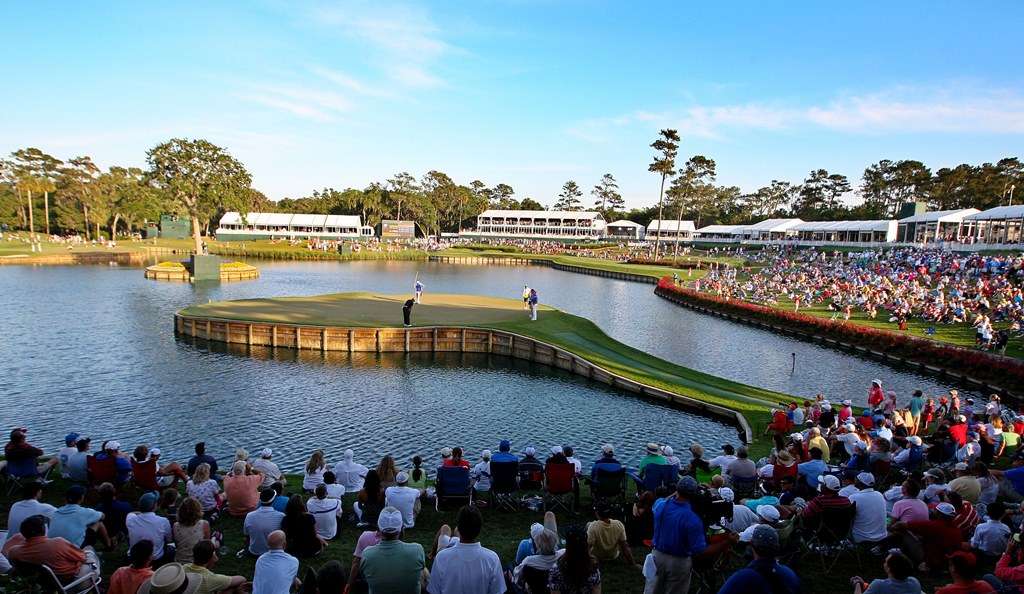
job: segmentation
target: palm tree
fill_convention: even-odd
[[[661,174],[661,182],[659,196],[658,218],[659,224],[663,217],[664,195],[665,182],[668,177],[673,174],[675,167],[675,160],[678,149],[680,138],[677,131],[673,129],[664,129],[660,131],[659,138],[650,145],[657,153],[649,167],[649,171]],[[658,260],[661,228],[655,237],[654,259]]]

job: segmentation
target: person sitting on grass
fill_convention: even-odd
[[[46,533],[47,519],[41,515],[34,515],[21,522],[20,531],[21,541],[7,549],[5,554],[12,564],[23,563],[34,565],[45,565],[51,568],[58,577],[67,581],[93,574],[100,575],[100,562],[92,547],[80,548],[62,538],[47,538]]]
[[[281,528],[287,536],[287,544],[286,549],[288,553],[298,558],[309,558],[320,554],[328,544],[317,534],[315,517],[306,511],[301,495],[293,495],[290,499],[281,523]]]
[[[398,473],[396,480],[396,485],[389,487],[385,490],[385,505],[398,509],[402,515],[405,528],[412,528],[415,524],[415,519],[420,510],[420,492],[416,489],[408,487],[409,475],[403,471]]]
[[[26,518],[37,515],[43,515],[49,522],[57,508],[49,504],[40,501],[43,491],[43,483],[33,481],[24,483],[21,489],[21,499],[11,505],[8,513],[7,526],[8,534],[13,535],[19,532],[21,524]]]
[[[539,523],[535,523],[531,524],[529,538],[523,539],[519,542],[515,558],[515,564],[517,565],[523,561],[529,555],[537,554],[537,548],[536,539],[543,529],[548,529],[558,535],[557,521],[553,512],[547,510],[543,517],[543,524]]]
[[[627,564],[632,566],[636,564],[627,541],[625,527],[622,522],[611,517],[612,509],[606,504],[600,504],[595,507],[595,514],[596,520],[588,523],[586,527],[586,535],[590,553],[593,558],[602,563],[618,559],[621,555]]]
[[[1002,584],[993,576],[986,576],[986,581],[976,580],[977,560],[974,554],[966,551],[957,551],[950,555],[948,561],[948,568],[953,583],[937,589],[935,594],[989,594],[997,591],[993,588],[993,583]],[[992,579],[991,583],[987,580]]]
[[[912,574],[914,570],[913,564],[909,558],[897,550],[892,550],[882,564],[887,577],[883,579],[876,579],[869,583],[859,576],[850,577],[850,582],[854,587],[854,594],[883,594],[888,593],[911,594],[921,594],[922,590],[920,583]]]
[[[111,540],[102,521],[104,517],[101,511],[81,506],[86,492],[84,487],[77,485],[71,485],[66,494],[67,504],[57,509],[51,519],[48,534],[51,538],[60,537],[79,547],[93,544],[99,540],[108,550],[113,547]]]
[[[276,482],[284,480],[284,476],[277,464],[272,461],[274,451],[270,448],[264,448],[260,453],[259,458],[253,462],[251,466],[252,470],[260,472],[263,476],[263,480],[260,486],[260,491],[269,488]]]
[[[38,476],[44,476],[59,464],[59,458],[53,457],[40,463],[38,459],[45,454],[42,450],[30,444],[27,440],[28,429],[22,427],[13,429],[10,434],[10,441],[4,446],[4,455],[7,472],[20,478],[34,478]],[[15,466],[32,466],[35,470],[35,476],[17,475],[13,471]]]
[[[127,529],[125,523],[127,515],[133,511],[133,507],[129,502],[118,499],[116,489],[112,483],[102,483],[97,490],[99,500],[95,508],[104,514],[102,522],[108,535],[112,539],[127,535]]]
[[[340,484],[345,488],[346,492],[356,492],[363,488],[363,482],[368,470],[366,466],[353,462],[354,454],[352,449],[347,449],[343,452],[342,461],[337,463],[334,467],[334,472]]]
[[[341,501],[345,494],[345,487],[337,483],[336,474],[332,471],[326,471],[324,474],[324,484],[326,488],[327,497]]]
[[[148,540],[141,540],[129,548],[128,555],[130,565],[118,568],[110,577],[107,594],[136,594],[142,585],[153,575],[154,571],[151,566],[153,549],[153,543]]]
[[[321,484],[316,487],[314,494],[306,503],[306,509],[315,518],[316,532],[319,537],[325,540],[331,540],[337,535],[338,527],[338,518],[343,515],[341,500],[328,497],[327,484]]]
[[[748,566],[733,573],[719,590],[719,594],[772,594],[778,592],[800,592],[800,580],[793,570],[777,561],[776,557],[780,549],[780,540],[776,529],[766,525],[759,525],[754,527],[750,542],[753,560]]]
[[[422,468],[422,457],[416,454],[412,459],[413,468],[407,472],[410,478],[408,486],[418,489],[420,491],[421,495],[426,492],[427,486],[427,474]]]
[[[490,463],[491,457],[491,451],[486,449],[481,452],[481,461],[474,466],[471,471],[471,475],[474,490],[478,493],[486,493],[490,491],[491,483]]]
[[[500,594],[506,590],[500,559],[495,552],[482,546],[479,541],[483,520],[479,510],[474,506],[464,506],[458,511],[457,522],[460,541],[455,545],[439,551],[435,557],[427,590],[429,594],[445,594],[451,592],[473,592],[479,594]],[[582,546],[586,555],[586,542],[583,534]]]
[[[963,541],[960,531],[953,522],[956,511],[953,505],[948,503],[940,503],[933,510],[934,519],[904,523],[898,522],[891,525],[890,530],[893,534],[902,537],[902,550],[918,563],[921,570],[939,571],[946,566],[946,555],[961,549]]]
[[[175,550],[171,525],[167,518],[155,515],[157,496],[153,493],[145,493],[138,501],[138,510],[127,515],[126,522],[130,547],[141,540],[149,540],[153,542],[153,567],[157,568],[174,560]]]
[[[229,515],[236,517],[243,517],[258,507],[259,489],[263,482],[263,476],[257,471],[253,474],[246,474],[247,464],[240,460],[234,463],[230,474],[223,479],[224,491],[227,498],[227,510]]]
[[[299,594],[345,594],[348,579],[345,569],[339,561],[333,560],[328,562],[315,573],[312,568],[308,569]]]
[[[311,493],[318,485],[323,483],[323,474],[326,469],[326,462],[323,451],[318,449],[312,453],[304,468],[305,469],[302,486],[304,491]]]
[[[972,548],[980,555],[994,559],[998,558],[1003,552],[1011,535],[1011,528],[1003,521],[1009,518],[1005,505],[999,500],[986,507],[986,521],[977,526],[970,541]]]
[[[357,517],[358,522],[363,525],[375,525],[377,516],[384,505],[385,496],[376,469],[367,471],[363,486],[357,494],[356,500],[353,504],[353,509]]]
[[[149,449],[147,445],[138,445],[132,455],[132,463],[136,466],[152,466],[151,476],[156,476],[156,483],[158,487],[175,487],[179,481],[187,481],[189,477],[183,468],[175,461],[161,466],[159,462],[162,451],[158,448]]]
[[[365,549],[358,570],[367,583],[370,592],[421,592],[425,567],[425,557],[423,547],[417,543],[406,543],[401,540],[404,525],[403,514],[394,507],[388,506],[383,509],[378,517],[378,527],[382,538],[379,543]]]
[[[260,493],[260,507],[246,515],[243,526],[246,543],[246,549],[251,555],[258,556],[263,554],[269,549],[267,540],[270,533],[281,529],[284,513],[275,509],[274,504],[278,496],[276,490],[268,489]]]
[[[523,558],[521,562],[515,566],[511,572],[506,574],[507,579],[525,592],[529,591],[528,582],[532,581],[530,574],[540,574],[539,581],[541,577],[546,585],[551,569],[557,561],[559,553],[557,547],[559,539],[557,533],[544,528],[538,524],[534,524],[538,527],[537,534],[531,538],[536,552]]]
[[[187,497],[182,503],[178,511],[177,517],[172,529],[176,552],[176,561],[184,563],[192,562],[192,552],[195,545],[202,540],[212,540],[219,546],[220,536],[212,532],[210,525],[202,516],[201,504],[195,498]]]
[[[242,576],[230,576],[214,573],[213,568],[219,560],[217,553],[218,545],[210,540],[201,540],[195,544],[191,552],[192,562],[183,566],[186,572],[199,575],[203,580],[196,594],[241,594],[250,590],[253,585]]]
[[[194,475],[197,469],[200,464],[207,464],[209,475],[216,479],[218,468],[216,458],[206,453],[206,446],[205,442],[198,442],[194,447],[195,455],[189,459],[186,468],[188,475]]]
[[[591,555],[587,541],[586,531],[582,526],[574,525],[567,530],[565,551],[551,568],[548,580],[548,588],[552,594],[599,594],[601,590],[601,575],[598,563]]]
[[[252,585],[252,594],[284,594],[301,585],[297,577],[299,561],[284,550],[288,539],[282,530],[275,530],[267,536],[268,550],[257,559],[254,570],[254,577]]]
[[[192,477],[186,484],[186,492],[188,496],[196,498],[200,502],[204,515],[211,521],[216,521],[221,505],[221,492],[220,485],[211,477],[212,467],[204,462],[196,467]]]

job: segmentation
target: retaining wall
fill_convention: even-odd
[[[630,273],[597,269],[560,263],[544,258],[531,258],[492,256],[456,256],[430,255],[428,261],[455,264],[467,264],[530,265],[547,266],[558,270],[582,274],[649,284],[657,284],[658,279],[652,276]]]
[[[331,327],[224,320],[175,314],[175,331],[177,335],[231,344],[329,351],[368,352],[462,352],[495,354],[522,359],[562,369],[653,400],[709,415],[739,426],[746,443],[754,440],[753,432],[744,415],[730,409],[677,394],[612,373],[564,349],[518,334],[496,330],[462,327],[370,328]]]

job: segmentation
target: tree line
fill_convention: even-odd
[[[418,178],[405,171],[362,188],[323,188],[305,196],[272,202],[251,185],[252,179],[245,166],[222,148],[203,140],[173,139],[148,150],[146,168],[113,166],[104,172],[86,155],[63,160],[35,148],[18,149],[0,163],[0,226],[44,233],[79,234],[88,239],[130,234],[165,213],[190,217],[197,237],[227,210],[360,215],[365,224],[375,225],[384,219],[413,219],[424,236],[459,231],[472,225],[485,208],[542,210],[546,207],[531,197],[517,198],[515,190],[506,182],[489,187],[479,179],[462,185],[440,170],[432,170]],[[843,174],[814,168],[801,183],[778,180],[747,194],[737,187],[717,184],[716,161],[705,156],[677,157],[682,140],[676,130],[664,129],[651,145],[655,155],[648,169],[660,179],[658,201],[650,206],[626,210],[615,176],[606,172],[589,191],[589,199],[575,179],[566,181],[551,207],[555,210],[599,210],[608,221],[623,218],[645,225],[652,220],[693,220],[698,227],[711,223],[743,224],[769,217],[798,217],[808,220],[892,219],[905,201],[924,201],[933,211],[972,207],[984,209],[1006,203],[1016,187],[1024,191],[1024,165],[1016,156],[978,165],[965,164],[933,171],[917,160],[882,160],[865,168],[857,187]]]

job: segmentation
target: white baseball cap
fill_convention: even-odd
[[[875,479],[872,473],[865,472],[857,474],[856,479],[857,481],[869,487],[875,485]]]
[[[268,447],[261,450],[260,455],[263,458],[270,458],[272,457],[273,453],[272,449]]]
[[[726,487],[718,488],[718,493],[720,497],[724,500],[729,502],[733,502],[735,498],[734,491],[730,488]]]
[[[387,506],[379,514],[377,523],[378,529],[381,533],[397,533],[401,531],[403,527],[403,520],[401,512],[392,506]]]
[[[838,491],[841,487],[841,481],[834,475],[823,475],[818,477],[818,490],[820,491],[823,487],[833,491]]]
[[[756,510],[757,515],[763,519],[770,522],[778,521],[781,516],[779,510],[773,505],[759,505]]]

